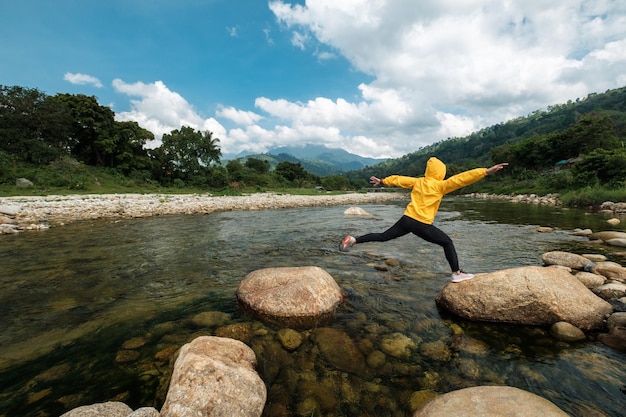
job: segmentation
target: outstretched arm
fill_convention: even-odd
[[[498,171],[509,165],[508,163],[499,163],[501,164],[497,164],[487,169],[486,172],[488,175]]]

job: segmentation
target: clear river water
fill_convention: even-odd
[[[264,416],[410,416],[413,408],[430,395],[478,385],[510,385],[547,398],[571,416],[624,416],[626,408],[626,356],[592,340],[570,344],[553,339],[546,328],[466,321],[438,309],[433,299],[450,278],[442,249],[410,235],[390,242],[361,244],[346,253],[338,251],[337,244],[344,235],[384,230],[401,216],[405,201],[385,204],[360,205],[374,217],[349,217],[342,214],[349,206],[319,207],[155,217],[146,219],[82,221],[43,231],[0,236],[0,416],[57,416],[78,406],[107,401],[123,401],[134,409],[144,406],[162,407],[177,348],[198,336],[219,334],[221,328],[238,329],[238,337],[254,349],[258,360],[257,370],[267,386],[268,400]],[[454,238],[463,270],[476,273],[521,266],[541,265],[541,253],[554,250],[604,254],[611,260],[625,265],[624,253],[570,234],[573,229],[612,230],[602,215],[566,209],[458,197],[445,199],[435,223]],[[235,295],[238,284],[250,272],[263,267],[318,265],[332,275],[347,296],[328,326],[349,337],[368,362],[364,372],[348,372],[325,358],[308,330],[302,332],[304,343],[293,352],[282,349],[276,335],[278,328],[257,321],[240,310]],[[416,346],[404,358],[380,354],[380,340],[397,333],[408,337]],[[198,323],[197,314],[211,311],[216,323]],[[552,226],[554,232],[538,233],[535,226]]]

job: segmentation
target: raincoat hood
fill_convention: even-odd
[[[431,178],[437,180],[444,180],[446,173],[446,165],[441,161],[435,157],[431,157],[427,162],[425,173],[425,178]]]

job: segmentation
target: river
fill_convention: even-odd
[[[238,324],[245,330],[246,341],[257,353],[258,371],[268,387],[267,416],[276,415],[273,410],[291,410],[293,416],[303,412],[305,399],[314,398],[312,415],[350,416],[354,415],[409,416],[416,393],[442,393],[470,386],[504,384],[530,391],[551,401],[572,416],[624,416],[626,357],[593,340],[572,344],[555,341],[546,328],[466,321],[438,310],[433,299],[450,278],[442,249],[411,236],[384,243],[358,245],[345,254],[336,248],[343,235],[385,230],[402,215],[404,202],[360,205],[374,217],[345,217],[346,206],[213,213],[208,215],[174,215],[143,219],[82,221],[40,232],[29,232],[0,237],[0,416],[57,416],[74,407],[112,400],[124,401],[133,408],[162,405],[176,348],[200,335],[212,335],[220,327]],[[417,347],[407,358],[390,358],[361,375],[335,369],[321,354],[306,331],[303,344],[293,353],[280,349],[275,336],[277,329],[246,316],[238,307],[234,293],[240,281],[250,272],[264,267],[318,265],[331,274],[347,296],[330,326],[347,334],[365,355],[374,351],[384,336],[400,333],[415,341]],[[454,238],[463,270],[475,273],[528,265],[541,265],[541,253],[554,250],[605,254],[610,260],[625,264],[624,254],[571,234],[572,229],[610,230],[605,217],[567,209],[456,197],[445,199],[435,223]],[[198,324],[193,318],[201,312],[220,312],[225,319],[214,326]],[[480,349],[456,349],[458,332]],[[445,356],[426,352],[424,346],[440,346]],[[554,232],[537,233],[536,226],[554,226]]]

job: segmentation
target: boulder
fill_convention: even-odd
[[[606,244],[613,246],[622,247],[626,247],[626,238],[613,238],[605,241]]]
[[[589,239],[594,240],[601,240],[606,242],[607,240],[614,239],[626,239],[626,234],[625,232],[613,231],[602,231],[600,232],[596,232],[589,235]]]
[[[613,307],[615,312],[626,312],[626,297],[622,297],[620,298],[610,299],[609,301],[610,303]]]
[[[607,263],[600,263],[595,265],[591,268],[591,272],[608,278],[622,281],[626,280],[626,269],[621,266],[617,264]]]
[[[154,408],[150,407],[141,407],[130,414],[126,417],[160,417],[160,415],[159,411]]]
[[[10,217],[3,215],[0,214],[0,224],[16,224],[17,222],[16,220]]]
[[[551,251],[543,254],[541,259],[545,265],[556,265],[568,267],[573,269],[582,270],[588,265],[592,263],[589,259],[579,255],[567,252],[559,251]]]
[[[604,284],[606,280],[604,276],[589,272],[580,271],[575,274],[575,277],[584,284],[587,288],[591,289],[599,286]]]
[[[582,256],[588,259],[592,262],[602,262],[607,261],[607,257],[601,254],[598,254],[595,253],[591,254],[582,254]]]
[[[0,234],[15,234],[19,233],[21,229],[19,226],[12,224],[0,224]]]
[[[615,327],[608,333],[598,334],[598,340],[602,343],[611,348],[621,352],[626,352],[626,327]]]
[[[478,387],[466,388],[438,396],[413,413],[413,417],[474,417],[478,416],[501,417],[568,417],[568,415],[551,402],[534,394],[517,388],[505,386],[482,386]]]
[[[472,320],[538,325],[551,325],[560,321],[565,321],[583,330],[597,329],[604,326],[604,320],[613,310],[611,305],[597,296],[572,275],[560,269],[530,266],[503,270],[477,275],[474,279],[455,284],[449,282],[435,298],[438,305],[462,317]]]
[[[372,216],[370,213],[363,209],[359,207],[350,207],[344,211],[344,215],[355,216]]]
[[[293,329],[285,328],[286,329],[281,329],[277,332],[277,336],[279,341],[284,348],[289,351],[293,351],[297,349],[303,343],[303,338],[301,334],[297,331]]]
[[[362,353],[360,352],[355,343],[343,330],[325,327],[316,329],[312,333],[313,339],[327,361],[335,368],[341,371],[359,375],[364,375],[366,361]]]
[[[620,203],[616,203],[613,208],[613,212],[617,213],[618,214],[626,212],[626,203],[624,202],[618,202]]]
[[[618,351],[626,352],[626,312],[616,312],[611,315],[607,321],[608,334],[602,334],[598,335],[598,340],[604,344]]]
[[[121,402],[104,402],[75,408],[61,415],[61,417],[126,417],[134,411],[127,405]]]
[[[19,212],[21,210],[21,206],[13,205],[0,205],[0,214],[2,214],[10,216],[16,216]]]
[[[17,178],[16,181],[16,186],[19,187],[30,187],[34,186],[34,183],[31,181],[25,178]]]
[[[313,266],[296,267],[267,268],[251,272],[239,285],[237,291],[237,297],[244,307],[262,320],[275,324],[287,327],[304,328],[313,327],[322,323],[332,317],[336,308],[343,299],[343,294],[332,276],[321,268]]]
[[[567,342],[571,342],[585,340],[586,338],[585,334],[581,330],[567,322],[557,322],[551,326],[550,332],[556,339],[561,340]]]
[[[182,347],[176,360],[165,402],[161,410],[161,417],[193,416],[200,417],[228,417],[232,416],[251,417],[261,416],[266,400],[266,386],[255,370],[256,358],[254,351],[243,343],[232,339],[209,336],[200,336]]]
[[[621,327],[626,328],[626,312],[617,312],[615,313],[614,313],[608,318],[607,323],[607,327],[609,331],[611,331],[617,327]]]
[[[216,327],[221,326],[225,324],[231,319],[230,314],[218,311],[206,311],[197,314],[191,318],[191,322],[194,326],[199,327]]]
[[[597,296],[603,299],[607,300],[615,298],[620,298],[626,296],[626,284],[615,282],[610,282],[608,283],[597,287],[592,290]]]
[[[608,201],[604,201],[600,206],[600,210],[612,212],[614,210],[615,204],[614,202]]]
[[[381,350],[386,354],[395,358],[408,359],[413,351],[417,346],[416,342],[404,334],[396,332],[397,333],[388,334],[381,338],[380,345]]]

